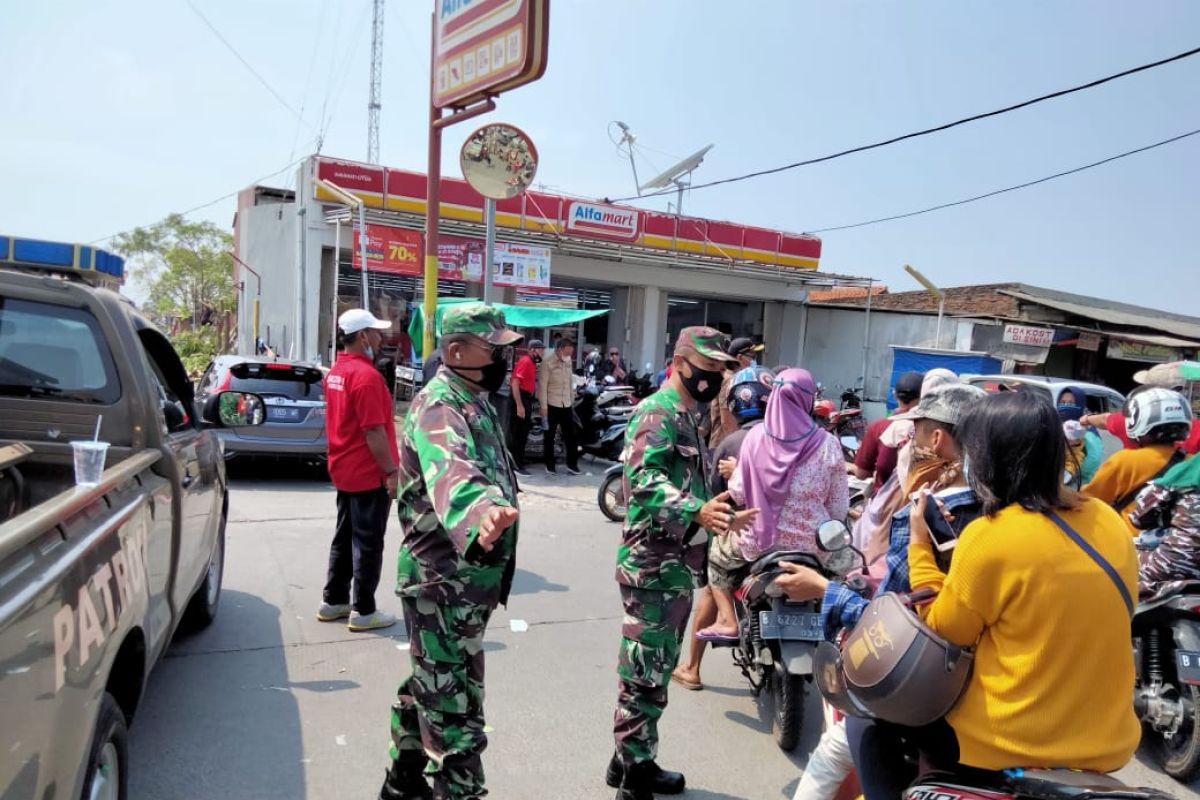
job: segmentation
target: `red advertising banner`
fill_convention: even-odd
[[[422,254],[422,233],[416,231],[380,225],[367,224],[366,254],[369,271],[377,271],[403,275],[418,276],[422,274],[421,258]],[[360,231],[355,227],[353,239],[353,268],[361,269]]]

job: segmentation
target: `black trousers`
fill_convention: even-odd
[[[918,767],[905,756],[919,754],[932,768],[962,773],[969,769],[958,765],[959,751],[957,739],[952,728],[943,719],[919,728],[908,727],[880,721],[847,716],[846,731],[849,746],[865,800],[901,800],[904,791],[918,776]]]
[[[385,487],[361,492],[337,492],[337,526],[330,550],[326,585],[323,594],[324,603],[336,605],[351,603],[354,611],[366,615],[376,611],[375,594],[381,575],[385,534],[391,503]]]
[[[523,419],[516,415],[516,404],[512,403],[511,428],[511,445],[510,450],[518,467],[524,468],[526,464],[525,456],[528,438],[532,425],[535,397],[533,393],[521,391],[521,401],[526,414]]]
[[[510,446],[511,427],[510,422],[510,414],[513,403],[510,396],[494,392],[489,394],[489,399],[500,423],[503,440],[506,447]]]
[[[544,436],[544,459],[547,469],[553,471],[555,467],[554,442],[556,429],[561,427],[565,451],[566,466],[571,469],[578,469],[578,433],[574,423],[573,409],[552,406],[548,406],[546,413],[548,427]]]

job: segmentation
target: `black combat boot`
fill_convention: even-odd
[[[622,787],[622,777],[626,778],[624,785],[625,791],[634,790],[643,784],[648,792],[671,795],[683,793],[685,786],[685,779],[682,773],[663,770],[653,761],[639,763],[629,770],[628,776],[618,755],[614,754],[608,766],[606,774],[606,782],[610,787],[617,788]],[[642,795],[629,795],[634,800],[642,800]],[[618,798],[625,798],[620,793]]]
[[[432,800],[433,793],[424,775],[426,759],[422,752],[416,756],[402,757],[394,762],[387,773],[378,800]]]

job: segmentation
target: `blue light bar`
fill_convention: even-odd
[[[123,283],[125,275],[125,260],[118,255],[86,245],[55,242],[4,236],[0,236],[0,267],[9,266],[25,269],[80,273],[89,281],[104,284]]]

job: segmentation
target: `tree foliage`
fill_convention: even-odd
[[[121,234],[113,240],[113,248],[129,259],[132,278],[147,287],[147,309],[157,317],[180,321],[191,328],[211,323],[216,315],[233,310],[236,303],[233,275],[232,236],[209,221],[191,222],[176,213],[154,225]]]
[[[236,296],[233,278],[232,236],[209,221],[191,222],[175,213],[156,224],[119,235],[113,239],[113,248],[128,258],[132,278],[146,289],[145,310],[167,329],[186,369],[191,373],[202,371],[211,358],[225,349],[229,333],[223,323],[228,313],[236,308]]]

